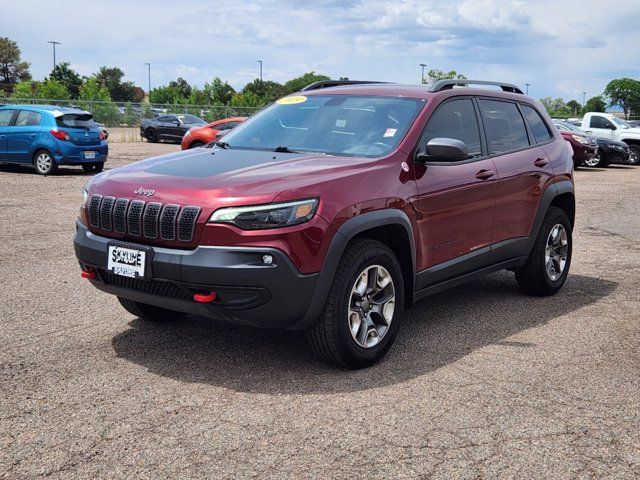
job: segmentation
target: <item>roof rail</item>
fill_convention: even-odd
[[[449,89],[453,89],[455,86],[484,85],[499,86],[503,91],[512,93],[523,94],[525,93],[516,85],[499,82],[478,80],[456,79],[447,79],[443,80],[439,80],[429,87],[429,92],[436,92]]]
[[[371,81],[345,80],[327,80],[315,82],[304,87],[299,91],[307,91],[338,86],[348,85],[371,84],[389,83],[390,82]]]

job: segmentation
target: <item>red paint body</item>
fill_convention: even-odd
[[[417,272],[492,244],[513,238],[529,236],[544,191],[555,182],[572,179],[572,165],[563,139],[555,128],[551,128],[553,140],[543,146],[457,165],[423,165],[415,162],[416,147],[423,130],[433,112],[442,101],[455,96],[499,97],[534,105],[552,127],[552,123],[538,102],[523,95],[468,88],[429,93],[424,86],[367,85],[331,88],[331,94],[400,96],[422,99],[425,104],[405,137],[391,154],[380,158],[308,156],[257,165],[212,176],[174,177],[149,173],[149,168],[164,162],[188,162],[191,155],[203,155],[203,149],[177,153],[133,164],[96,178],[89,187],[89,196],[95,193],[126,198],[138,198],[132,193],[139,187],[153,188],[156,192],[151,200],[165,204],[198,205],[202,207],[192,243],[155,240],[152,245],[189,249],[198,245],[275,247],[285,253],[302,273],[320,272],[333,237],[344,222],[362,213],[391,208],[404,211],[413,225]],[[311,221],[296,226],[267,230],[246,231],[231,225],[206,223],[211,214],[221,207],[262,204],[317,196],[320,200],[318,211]],[[93,232],[104,236],[126,239],[141,243],[146,241],[92,228]],[[408,171],[403,170],[403,161],[409,166]],[[80,217],[87,217],[84,207]],[[210,161],[216,162],[215,151]],[[311,91],[304,94],[325,93]]]
[[[594,157],[596,155],[598,147],[597,144],[589,145],[583,144],[579,142],[574,138],[575,132],[560,131],[561,136],[568,142],[569,142],[573,150],[573,156],[574,162],[577,166],[581,165],[584,161]]]
[[[233,118],[220,119],[198,128],[194,128],[188,131],[182,138],[181,145],[182,150],[193,148],[195,146],[206,144],[215,140],[217,134],[224,130],[216,127],[223,125],[225,125],[230,122],[235,122],[242,123],[247,117],[231,117]]]

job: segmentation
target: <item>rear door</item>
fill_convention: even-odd
[[[4,109],[0,111],[0,161],[7,161],[7,155],[8,135],[11,127],[10,127],[14,113],[17,111],[14,109]]]
[[[31,163],[33,150],[37,142],[41,130],[40,126],[43,120],[43,114],[35,111],[25,110],[19,110],[14,120],[13,125],[9,126],[7,137],[7,158],[9,162],[24,163]]]
[[[424,165],[416,164],[417,199],[415,203],[422,255],[418,260],[418,290],[430,285],[484,266],[489,256],[498,179],[492,159],[487,157],[483,144],[477,111],[473,100],[468,97],[455,97],[442,103],[428,121],[419,143],[419,151],[424,151],[426,145],[431,139],[441,137],[452,138],[466,142],[471,159],[455,162],[429,162]]]
[[[158,118],[157,121],[158,122],[157,129],[158,136],[163,139],[167,139],[174,140],[177,135],[177,130],[181,124],[177,117],[173,115],[166,115]]]
[[[488,146],[497,170],[499,180],[496,198],[496,212],[492,239],[493,249],[490,261],[494,263],[520,255],[520,247],[526,245],[540,202],[544,187],[553,175],[553,170],[549,159],[542,145],[547,144],[554,139],[549,127],[533,107],[509,101],[493,99],[479,99],[478,101],[486,134]]]

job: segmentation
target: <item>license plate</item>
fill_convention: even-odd
[[[84,158],[87,159],[95,159],[96,157],[96,152],[94,151],[85,151],[84,154]]]
[[[146,257],[147,251],[133,248],[111,245],[108,250],[108,258],[107,269],[115,274],[131,278],[144,277],[145,273]]]

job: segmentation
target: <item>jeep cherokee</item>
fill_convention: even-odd
[[[479,81],[443,80],[429,87],[359,82],[321,82],[273,103],[212,145],[137,162],[93,177],[86,186],[73,244],[84,277],[100,290],[116,295],[124,308],[141,319],[164,320],[192,314],[261,327],[306,330],[312,349],[329,363],[348,368],[365,367],[380,359],[391,347],[401,323],[403,310],[423,297],[497,270],[510,269],[525,292],[535,295],[552,295],[564,285],[570,265],[575,206],[571,152],[541,105],[514,85]]]

